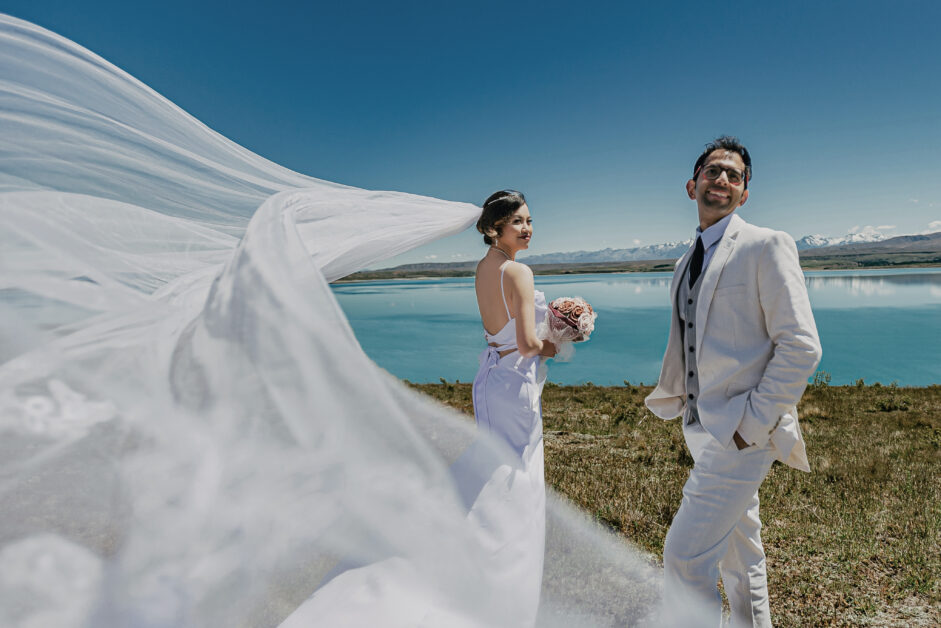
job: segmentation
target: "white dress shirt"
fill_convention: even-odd
[[[697,225],[696,232],[696,237],[701,237],[704,249],[704,254],[702,270],[702,274],[704,274],[712,258],[718,244],[722,238],[731,219],[734,214],[734,211],[703,231]]]

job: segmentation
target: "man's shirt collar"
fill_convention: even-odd
[[[735,212],[732,212],[714,224],[709,227],[704,231],[701,231],[700,227],[696,227],[696,236],[702,238],[704,249],[707,250],[718,242],[722,237]]]

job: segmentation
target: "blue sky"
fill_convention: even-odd
[[[739,135],[752,152],[755,170],[749,203],[739,211],[751,222],[785,230],[797,238],[812,233],[839,235],[871,226],[889,235],[941,230],[941,10],[935,0],[746,3],[666,2],[661,3],[445,2],[151,2],[0,0],[0,10],[66,35],[129,72],[219,132],[263,156],[305,174],[367,188],[400,190],[479,204],[492,191],[508,186],[525,191],[537,226],[531,253],[651,244],[688,238],[696,225],[695,208],[682,189],[701,147],[718,134]],[[474,259],[484,252],[478,234],[472,231],[419,249],[394,261]]]

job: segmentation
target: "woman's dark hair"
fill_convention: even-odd
[[[741,157],[745,166],[745,188],[747,189],[748,183],[752,176],[752,164],[750,155],[748,151],[740,141],[735,136],[722,136],[707,144],[703,152],[695,162],[693,172],[693,179],[695,179],[704,163],[710,154],[718,150],[724,150],[729,152],[736,153]]]
[[[508,222],[510,217],[521,207],[527,203],[523,193],[513,190],[501,190],[489,196],[483,204],[481,215],[476,225],[477,230],[483,234],[485,244],[493,245],[503,226]]]

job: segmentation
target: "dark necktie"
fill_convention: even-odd
[[[689,286],[691,289],[702,272],[704,257],[704,248],[701,237],[697,237],[696,245],[692,257],[689,269]]]

